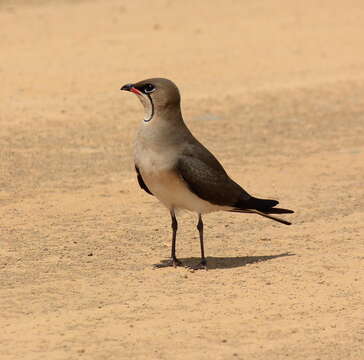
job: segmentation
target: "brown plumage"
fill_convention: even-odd
[[[218,210],[256,214],[287,225],[292,223],[271,214],[284,214],[293,213],[292,210],[277,208],[278,200],[259,199],[252,196],[230,178],[215,156],[204,147],[192,134],[185,124],[181,114],[179,89],[170,80],[159,78],[152,78],[133,84],[124,85],[121,89],[135,93],[143,104],[145,111],[145,116],[139,131],[135,145],[135,166],[140,187],[148,193],[155,196],[170,210],[173,231],[171,264],[175,266],[180,265],[180,261],[175,257],[175,249],[177,226],[175,210],[180,208],[198,212],[198,229],[200,234],[201,254],[201,266],[206,268],[206,261],[204,255],[202,214]]]

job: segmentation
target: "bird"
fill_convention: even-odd
[[[170,211],[172,233],[171,256],[165,266],[184,266],[176,256],[176,241],[178,225],[175,211],[182,209],[197,213],[197,229],[199,233],[201,260],[196,269],[207,269],[207,264],[204,248],[204,227],[202,215],[217,211],[225,211],[255,214],[278,222],[287,225],[292,225],[288,221],[271,214],[289,214],[295,211],[276,207],[279,202],[275,200],[257,198],[251,195],[238,184],[232,180],[215,156],[195,138],[184,121],[181,110],[181,98],[179,90],[172,81],[164,78],[151,78],[134,83],[129,83],[122,86],[120,90],[131,92],[135,94],[143,105],[145,114],[138,131],[134,145],[134,159],[136,175],[140,188],[150,195],[154,196]]]

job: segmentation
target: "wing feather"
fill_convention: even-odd
[[[135,168],[137,175],[137,179],[140,187],[149,194],[153,196],[154,196],[152,192],[149,190],[144,181],[140,173],[139,169],[135,164]]]
[[[234,206],[243,197],[249,198],[251,196],[246,192],[226,174],[226,172],[218,168],[210,166],[198,158],[186,155],[180,157],[177,166],[177,170],[179,174],[184,180],[191,191],[202,199],[208,201],[213,204],[224,206]]]

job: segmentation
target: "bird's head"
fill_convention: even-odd
[[[144,121],[147,122],[151,121],[155,115],[162,116],[164,111],[169,111],[175,108],[179,110],[180,108],[180,95],[177,86],[170,80],[162,78],[151,78],[131,84],[127,84],[121,87],[121,90],[132,92],[137,95],[137,96],[143,105],[145,110],[145,114]]]

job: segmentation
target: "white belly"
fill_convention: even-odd
[[[146,173],[141,170],[141,174],[145,183],[151,192],[169,209],[184,209],[196,212],[202,214],[220,210],[226,210],[229,209],[222,206],[212,204],[200,198],[189,190],[185,182],[175,173],[171,171],[155,172]]]
[[[158,145],[151,146],[149,143],[147,147],[142,140],[136,143],[135,154],[135,162],[138,167],[144,182],[153,195],[169,209],[184,209],[196,212],[202,214],[220,210],[228,210],[232,208],[213,204],[200,198],[189,190],[188,186],[180,176],[175,171],[176,159],[178,152],[178,147],[168,148],[164,147],[162,148]]]

